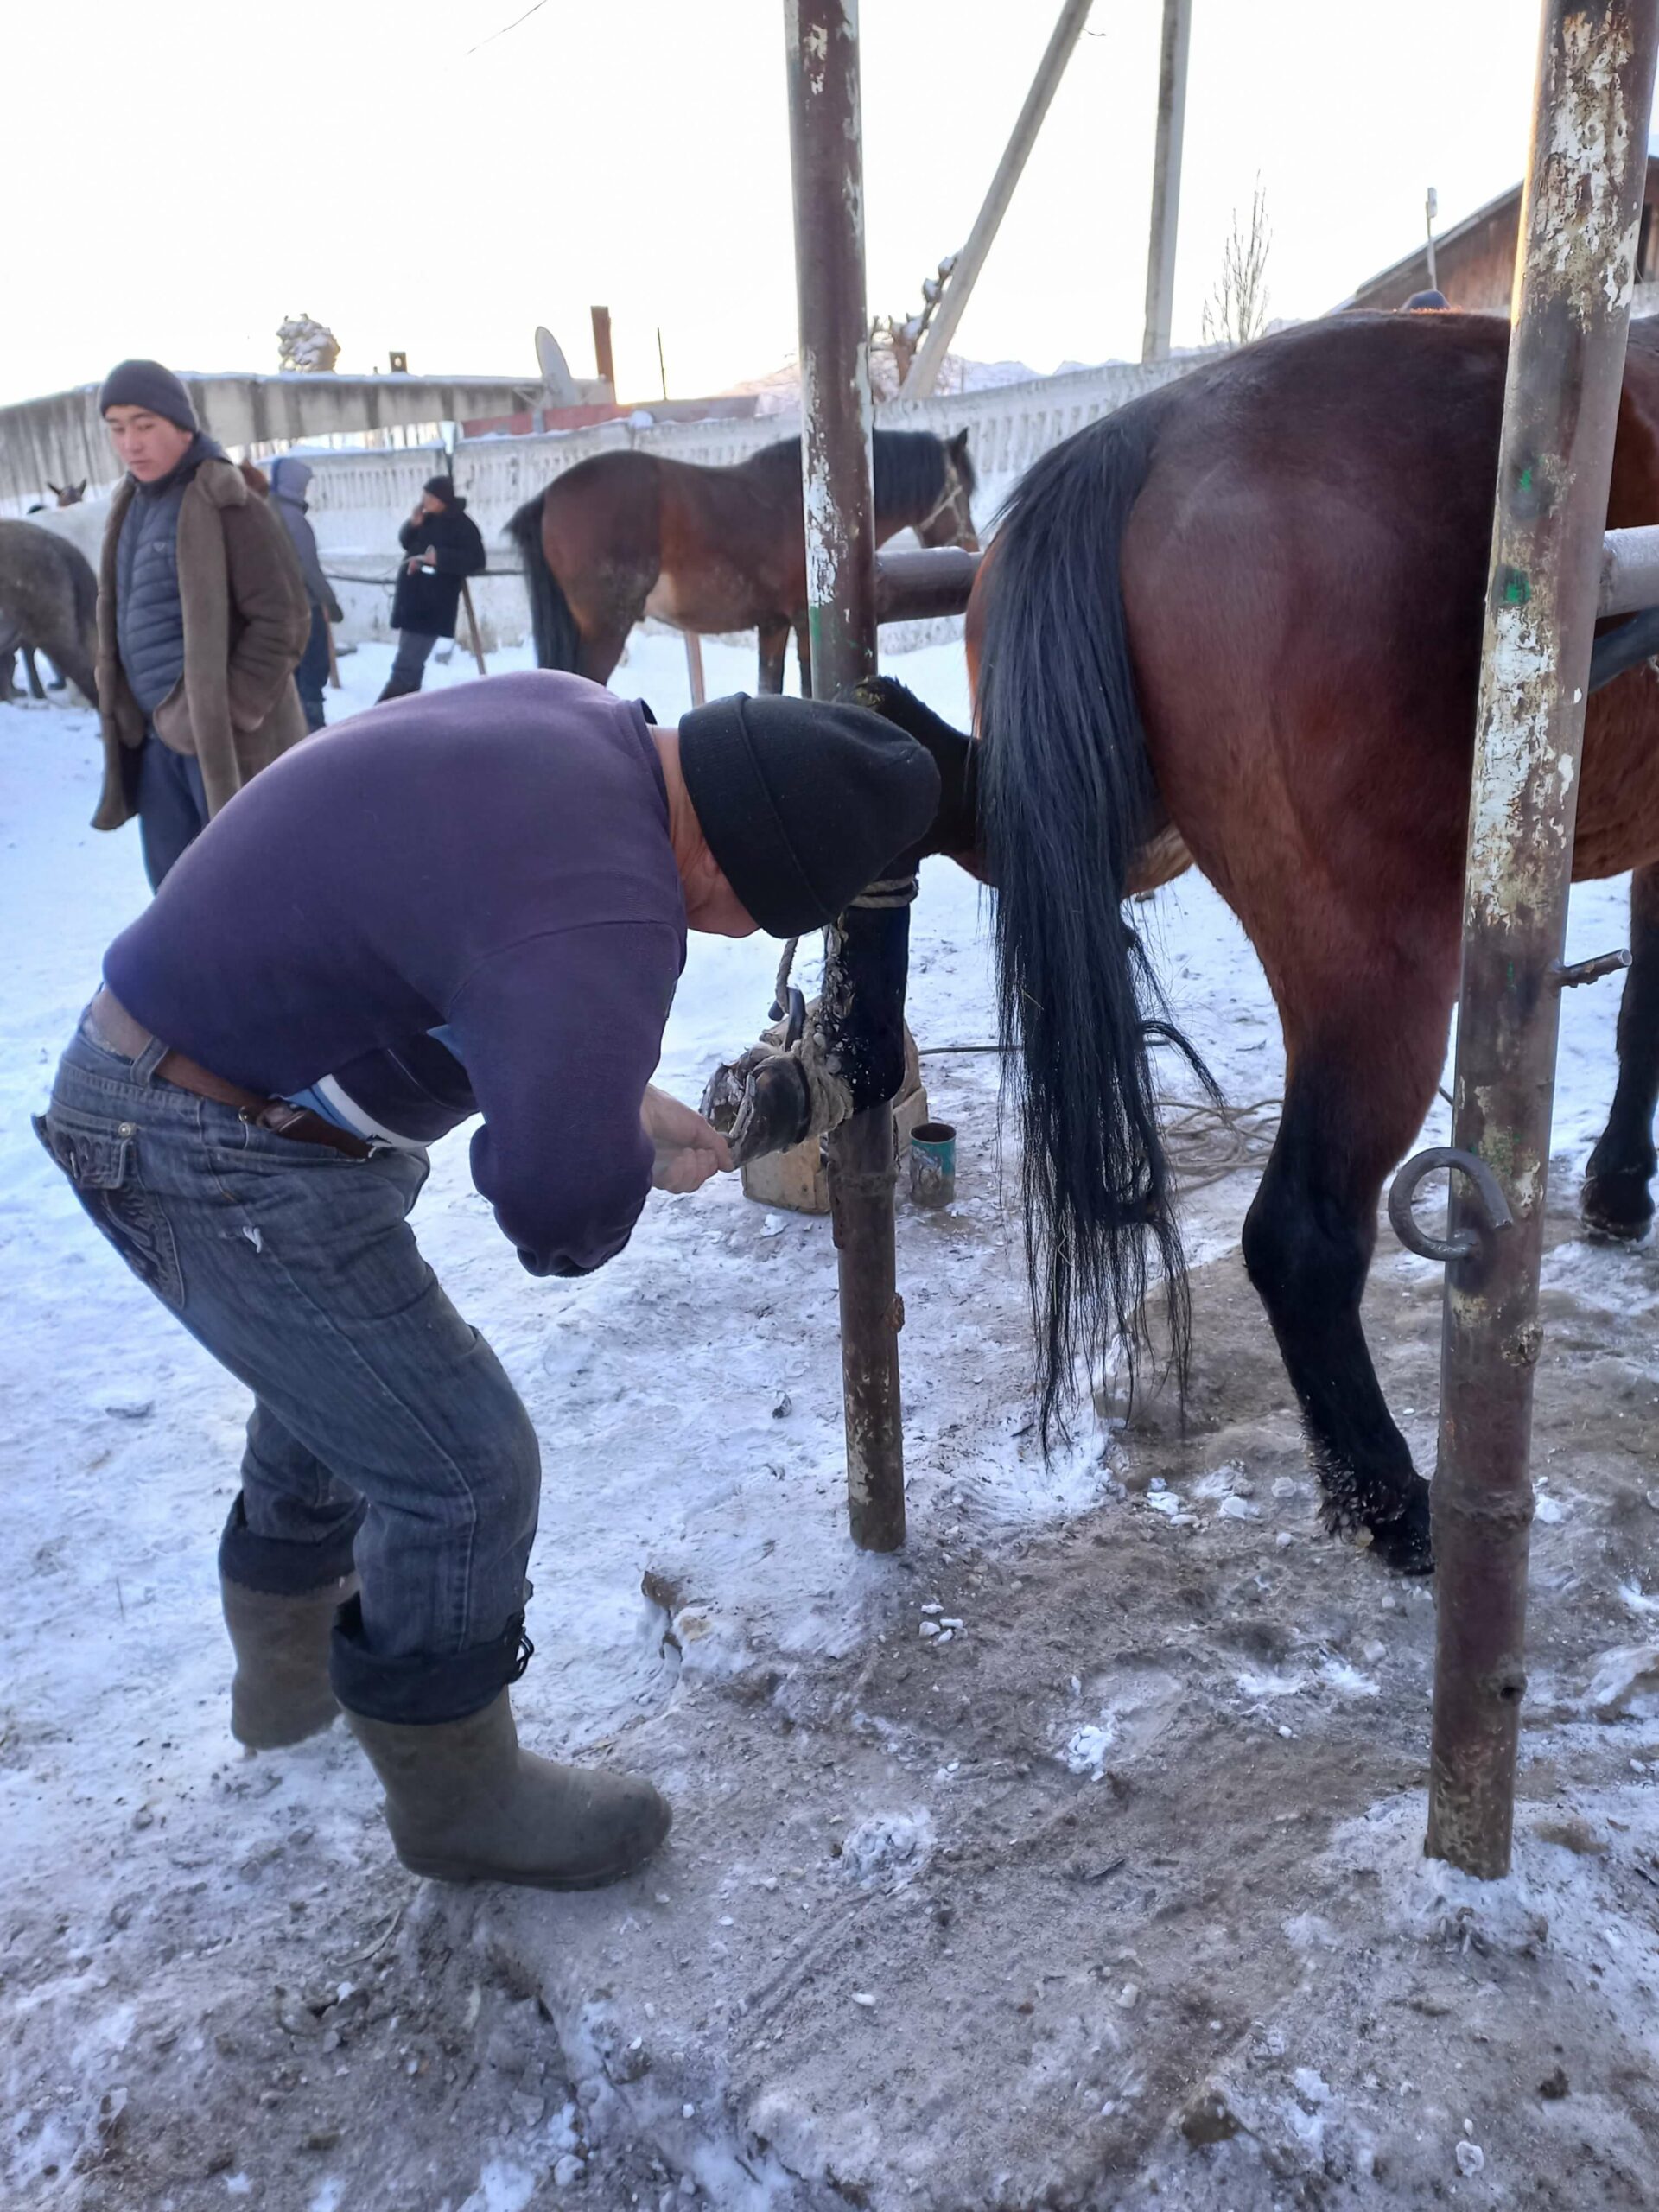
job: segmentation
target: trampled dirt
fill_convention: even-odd
[[[648,1770],[675,1799],[677,1824],[660,1864],[620,1890],[574,1899],[416,1884],[391,1859],[365,1764],[340,1731],[291,1753],[244,1759],[225,1729],[227,1655],[213,1611],[212,1534],[234,1479],[242,1396],[168,1324],[74,1213],[22,1120],[138,883],[130,855],[81,830],[95,772],[79,717],[7,712],[8,1058],[0,1199],[11,1459],[0,1719],[0,2200],[55,2212],[511,2212],[559,2205],[1000,2212],[1645,2206],[1659,2142],[1654,1990],[1659,1977],[1659,1477],[1654,1471],[1659,1251],[1586,1245],[1571,1216],[1575,1177],[1611,1078],[1611,986],[1567,1007],[1535,1450],[1540,1495],[1516,1877],[1483,1888],[1421,1859],[1433,1597],[1321,1535],[1282,1370],[1235,1249],[1251,1177],[1215,1183],[1193,1205],[1196,1360],[1186,1433],[1156,1398],[1043,1467],[1031,1435],[1018,1242],[999,1205],[994,1058],[943,1049],[985,1039],[988,1014],[973,899],[933,881],[917,912],[913,1001],[934,1103],[961,1131],[957,1210],[899,1219],[912,1536],[894,1560],[855,1556],[841,1511],[833,1261],[825,1224],[769,1214],[727,1189],[652,1205],[623,1259],[587,1284],[524,1285],[454,1156],[439,1161],[416,1225],[461,1307],[484,1323],[530,1404],[548,1457],[532,1667],[519,1699],[531,1743]],[[1278,1085],[1271,1007],[1213,901],[1189,890],[1159,909],[1180,1014],[1242,1104]],[[1440,1281],[1383,1234],[1367,1310],[1383,1382],[1424,1466],[1432,1465]],[[759,1025],[766,949],[690,970],[664,1066],[683,1096]],[[1615,891],[1576,897],[1574,955],[1618,942]]]

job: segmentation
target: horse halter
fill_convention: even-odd
[[[923,518],[912,526],[918,539],[944,513],[950,512],[956,523],[959,537],[966,537],[977,542],[977,535],[972,522],[970,498],[961,474],[954,461],[946,460],[942,489],[933,505]]]

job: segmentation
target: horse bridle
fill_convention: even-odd
[[[935,504],[913,528],[918,539],[947,509],[952,511],[959,528],[974,534],[969,499],[962,474],[953,461],[946,461],[944,486]]]

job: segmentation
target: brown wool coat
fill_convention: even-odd
[[[181,501],[176,550],[185,639],[181,702],[170,695],[160,712],[175,722],[184,721],[200,762],[211,817],[251,777],[307,733],[292,675],[309,635],[309,607],[296,557],[281,523],[227,460],[208,459],[198,469]],[[117,639],[117,545],[136,487],[130,478],[115,494],[103,542],[99,584],[97,677],[106,772],[93,828],[117,830],[136,812],[131,756],[144,742],[144,719],[121,667]]]

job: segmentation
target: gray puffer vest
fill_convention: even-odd
[[[179,582],[177,542],[180,511],[186,489],[201,461],[218,449],[200,438],[177,469],[159,485],[138,486],[124,522],[117,553],[117,632],[120,661],[135,699],[148,718],[178,683],[184,669],[184,622]]]

